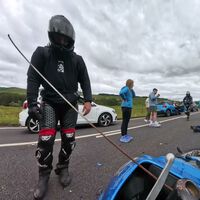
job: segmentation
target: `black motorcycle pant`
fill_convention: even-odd
[[[57,130],[58,120],[60,123],[61,146],[58,158],[57,168],[59,169],[68,168],[70,156],[75,146],[75,128],[78,114],[75,110],[66,104],[51,104],[43,102],[41,106],[42,110],[42,118],[40,122],[40,127],[38,143],[36,153],[35,155],[37,159],[39,168],[39,172],[51,172],[52,168],[53,154],[53,148]],[[73,105],[77,108],[77,104]]]
[[[191,110],[190,105],[186,105],[185,108],[186,109],[185,114],[189,117],[190,116],[190,112]]]

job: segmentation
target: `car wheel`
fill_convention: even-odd
[[[167,110],[166,112],[166,116],[169,117],[170,117],[171,113],[170,110]]]
[[[99,116],[98,121],[99,126],[103,126],[104,127],[109,126],[112,122],[112,118],[111,114],[107,113],[103,113]]]
[[[28,117],[27,121],[26,125],[27,123],[27,127],[30,132],[30,133],[34,133],[35,134],[39,132],[39,127],[40,129],[39,125],[39,121],[37,120],[31,119],[33,118]]]

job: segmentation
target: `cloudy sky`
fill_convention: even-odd
[[[37,46],[45,46],[48,42],[47,30],[48,28],[48,22],[52,15],[60,14],[64,15],[70,20],[74,27],[76,34],[75,51],[83,57],[87,66],[91,81],[93,94],[112,93],[117,94],[120,88],[124,85],[126,80],[130,78],[135,81],[135,91],[138,96],[146,96],[154,87],[158,88],[162,97],[177,99],[182,99],[186,91],[189,90],[195,100],[200,99],[200,90],[199,86],[200,78],[200,1],[198,0],[86,0],[27,0],[0,0],[0,7],[0,87],[15,87],[26,88],[26,74],[28,66],[26,62],[14,48],[8,39],[7,34],[10,34],[13,39],[26,56],[30,59],[33,52]]]

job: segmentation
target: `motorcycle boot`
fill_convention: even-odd
[[[59,181],[61,185],[65,188],[65,187],[69,186],[72,180],[71,176],[69,174],[68,167],[66,168],[58,169],[60,168],[55,169],[55,172],[58,176],[59,174]]]
[[[34,192],[34,199],[37,200],[42,200],[45,196],[46,193],[48,189],[48,183],[50,175],[50,173],[39,173],[39,177],[38,184]]]

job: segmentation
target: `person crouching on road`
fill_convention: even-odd
[[[149,126],[156,127],[160,127],[160,125],[157,121],[157,100],[160,95],[161,94],[157,94],[158,91],[155,87],[152,92],[149,95],[149,108],[151,113],[150,118],[150,122]]]
[[[129,142],[134,138],[131,135],[127,134],[128,124],[131,117],[132,110],[133,104],[133,98],[135,97],[135,93],[133,89],[134,83],[134,81],[130,79],[129,78],[126,82],[126,86],[122,87],[119,93],[122,99],[121,107],[122,111],[122,118],[121,131],[121,135],[120,142],[124,142],[125,143]]]

